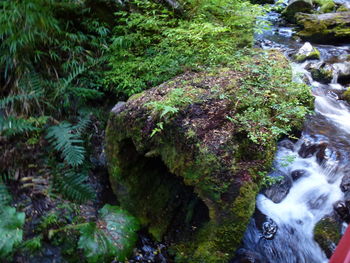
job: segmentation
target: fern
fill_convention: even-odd
[[[7,187],[0,179],[0,211],[7,205],[9,205],[12,199],[12,198],[9,192],[8,191]]]
[[[21,102],[25,100],[30,100],[36,98],[37,98],[41,95],[37,93],[33,93],[29,94],[20,94],[4,97],[6,98],[0,99],[0,109],[3,108],[4,108],[8,105],[18,101],[19,102]]]
[[[71,169],[61,173],[57,173],[55,176],[55,182],[58,187],[58,190],[67,198],[74,201],[81,203],[85,202],[94,198],[94,189],[90,185],[85,183],[87,179],[87,174],[82,172],[78,173]]]
[[[74,126],[74,129],[78,136],[79,135],[80,135],[87,129],[91,122],[90,116],[89,115],[84,117],[83,117],[79,119],[78,123]]]
[[[21,134],[26,132],[35,131],[39,129],[33,125],[32,122],[22,118],[17,118],[10,116],[6,118],[0,116],[0,134],[2,134],[6,136],[11,136]]]
[[[64,160],[71,166],[75,167],[83,163],[84,159],[85,150],[83,146],[79,145],[83,143],[83,140],[80,139],[80,134],[73,131],[76,129],[69,122],[63,122],[57,126],[53,126],[48,129],[48,132],[46,137],[52,145],[56,150],[61,152]]]

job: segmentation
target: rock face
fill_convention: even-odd
[[[252,74],[244,70],[220,69],[215,72],[187,73],[159,86],[133,96],[125,103],[119,103],[111,113],[106,134],[106,151],[109,167],[111,184],[121,205],[139,219],[141,223],[157,239],[169,238],[174,243],[173,250],[176,255],[176,262],[227,262],[239,245],[244,232],[255,207],[255,198],[259,188],[260,179],[257,172],[269,167],[273,159],[277,139],[272,137],[263,143],[254,142],[239,128],[241,124],[229,119],[241,111],[237,97],[239,90],[248,87],[242,82]],[[288,63],[282,54],[274,52],[265,57],[265,61],[273,61],[273,65],[283,68],[284,76],[279,75],[282,81],[277,89],[279,101],[298,98],[302,94],[294,93],[293,97],[284,89],[290,85],[291,77]],[[264,65],[259,54],[253,59],[257,65]],[[274,94],[268,93],[266,98],[273,98]],[[261,124],[260,130],[268,129]],[[292,117],[295,122],[299,117]],[[276,113],[272,112],[271,120]],[[297,120],[301,124],[303,119]]]
[[[345,41],[349,39],[350,35],[350,12],[341,12],[337,13],[327,13],[318,15],[316,14],[306,14],[302,13],[296,14],[296,21],[298,25],[303,29],[297,33],[300,37],[308,41],[319,43],[327,43],[327,44]]]

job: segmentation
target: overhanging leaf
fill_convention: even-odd
[[[112,206],[107,204],[100,210],[99,219],[96,223],[90,223],[81,229],[81,236],[79,240],[79,248],[83,249],[88,261],[93,263],[114,258],[121,261],[125,260],[131,253],[137,239],[136,231],[139,230],[139,224],[137,220],[127,212],[116,206]]]
[[[1,210],[0,215],[1,218],[0,223],[0,258],[4,257],[12,252],[13,247],[22,241],[23,236],[23,232],[22,228],[25,220],[25,214],[21,212],[17,212],[15,208],[7,206]]]

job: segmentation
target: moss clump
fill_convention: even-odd
[[[346,102],[350,103],[350,87],[348,87],[346,91],[342,94],[342,99],[348,101]]]
[[[111,113],[106,136],[106,152],[108,157],[111,183],[122,207],[128,210],[139,219],[142,225],[155,237],[160,240],[169,234],[174,244],[173,250],[178,262],[223,262],[233,255],[240,242],[250,217],[254,210],[255,198],[261,178],[257,175],[259,171],[269,168],[273,159],[277,136],[290,132],[293,128],[301,126],[308,105],[312,104],[312,98],[306,86],[291,84],[291,73],[288,62],[281,53],[274,51],[268,53],[253,51],[248,54],[242,52],[230,66],[197,73],[189,72],[131,99],[115,113]],[[200,205],[193,205],[197,199]]]
[[[319,13],[327,13],[335,11],[336,5],[333,0],[314,0],[314,2],[319,8]]]
[[[334,219],[330,217],[326,217],[317,223],[314,230],[314,238],[315,240],[320,246],[324,251],[328,257],[329,258],[333,253],[335,248],[339,241],[341,237],[340,230],[341,229],[338,223]]]
[[[310,71],[313,78],[313,79],[322,83],[330,83],[333,77],[333,73],[332,70],[329,70],[322,68],[318,69],[311,69]]]
[[[297,62],[301,63],[307,60],[316,59],[320,59],[320,53],[318,49],[314,47],[313,47],[312,51],[308,54],[307,55],[303,54],[296,54],[294,57],[294,58]]]

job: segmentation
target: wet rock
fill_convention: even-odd
[[[277,224],[270,218],[268,217],[264,214],[258,209],[257,208],[253,216],[255,223],[256,227],[259,231],[262,237],[268,240],[272,240],[277,232],[278,228]]]
[[[268,188],[263,190],[262,192],[266,197],[270,199],[275,203],[279,203],[286,197],[289,192],[289,191],[292,186],[292,181],[291,177],[285,175],[281,175],[281,179],[283,176],[283,179],[279,182],[276,183]]]
[[[300,12],[305,13],[311,13],[313,8],[313,5],[312,0],[290,0],[287,7],[286,8],[282,13],[285,18],[290,22],[295,22],[295,15]]]
[[[302,177],[306,177],[310,176],[309,172],[305,171],[307,170],[303,170],[299,169],[301,170],[295,170],[291,172],[291,176],[293,180],[294,181],[295,181],[301,178]]]
[[[326,217],[319,221],[316,225],[314,231],[314,238],[315,240],[320,246],[325,253],[329,259],[334,252],[334,251],[341,237],[341,225],[332,217]]]
[[[242,249],[237,250],[235,259],[232,260],[228,263],[261,263],[263,262],[260,255],[254,251],[245,249],[242,248]]]
[[[345,203],[347,202],[341,201],[337,201],[333,206],[334,209],[341,219],[347,223],[350,223],[350,213],[349,206]]]
[[[332,65],[334,74],[336,74],[337,79],[340,83],[344,83],[350,80],[350,62],[346,61],[343,62],[335,63]]]
[[[294,144],[291,140],[285,139],[281,141],[278,144],[279,147],[281,147],[294,151]]]
[[[268,221],[264,222],[262,226],[262,237],[263,237],[268,240],[272,240],[277,232],[278,228],[277,225],[272,219],[268,219]]]
[[[320,145],[319,149],[316,155],[316,159],[317,161],[320,165],[325,162],[330,161],[336,162],[337,161],[340,159],[340,153],[333,149],[329,147],[328,146],[327,144],[323,144],[321,145]]]
[[[301,63],[307,60],[316,59],[320,59],[320,53],[318,49],[314,47],[308,42],[306,42],[299,50],[294,56],[295,61]]]
[[[350,102],[350,87],[348,87],[346,91],[343,93],[342,92],[341,99],[346,100],[349,104]]]
[[[314,143],[307,141],[301,145],[301,146],[298,152],[299,156],[303,158],[309,158],[313,156],[314,154],[320,150],[321,150],[325,147],[327,147],[327,144],[324,142],[318,143]]]
[[[350,192],[350,172],[349,172],[345,174],[342,179],[340,187],[343,192]]]
[[[333,69],[332,65],[325,63],[319,63],[315,64],[312,64],[306,69],[310,71],[311,75],[314,80],[324,84],[332,83],[331,82],[333,78],[333,73],[334,69]]]
[[[296,20],[297,24],[301,27],[301,30],[296,34],[305,40],[318,43],[325,43],[327,44],[340,42],[348,40],[350,33],[350,12],[329,13],[321,14],[307,14],[303,13],[299,13],[295,15]]]

